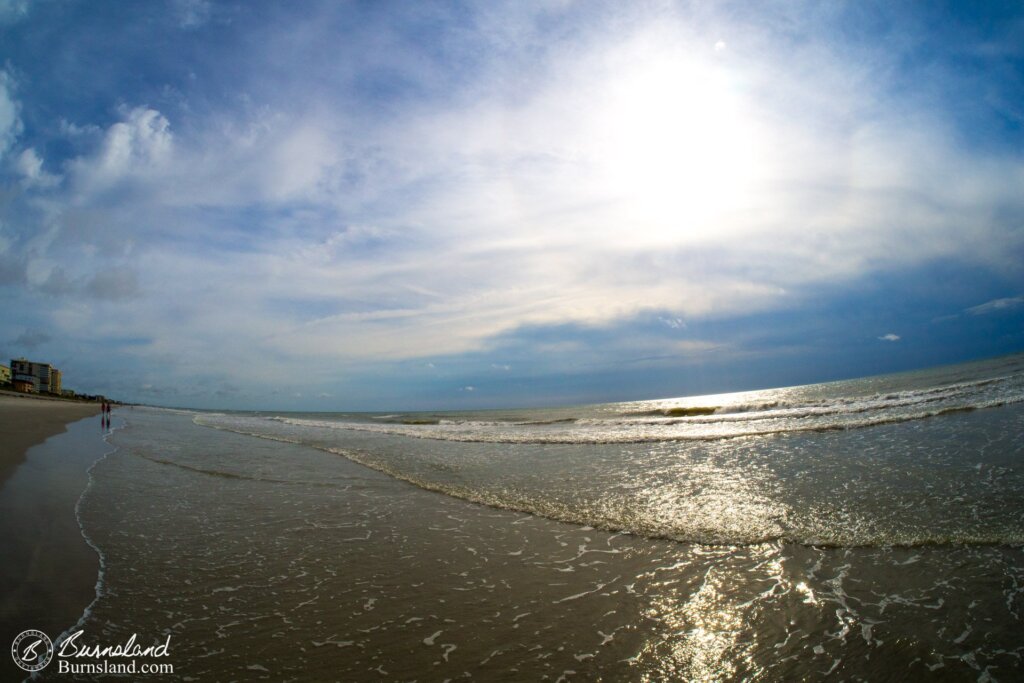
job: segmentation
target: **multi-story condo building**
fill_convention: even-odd
[[[61,374],[59,370],[46,363],[38,363],[22,359],[12,359],[10,369],[13,382],[25,389],[36,392],[53,393],[61,393]]]

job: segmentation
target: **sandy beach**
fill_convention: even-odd
[[[447,680],[571,681],[891,679],[899,672],[910,680],[1020,679],[1020,622],[1024,613],[1021,435],[1024,430],[1024,356],[1015,356],[926,371],[717,397],[695,397],[689,406],[721,406],[722,412],[676,418],[659,402],[433,414],[196,413],[148,408],[115,411],[112,433],[95,416],[76,421],[29,452],[0,488],[0,639],[35,627],[59,642],[74,624],[91,644],[168,644],[167,658],[139,657],[137,663],[168,665],[164,673],[194,680]],[[59,660],[36,680],[68,680]],[[7,659],[0,680],[21,676]]]
[[[64,432],[67,424],[100,412],[100,405],[96,403],[86,403],[6,393],[0,395],[0,483],[4,482],[24,459],[27,449],[46,440],[50,436]]]
[[[83,538],[74,509],[88,482],[88,467],[109,448],[102,438],[98,404],[0,395],[0,535],[3,539],[0,567],[0,638],[11,643],[15,635],[26,629],[39,629],[53,637],[74,624],[94,597],[99,557]],[[0,678],[11,681],[22,676],[9,657],[0,668]]]

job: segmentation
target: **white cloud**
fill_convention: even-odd
[[[264,185],[266,197],[273,201],[286,201],[301,197],[318,188],[326,179],[328,171],[339,162],[340,153],[335,142],[329,138],[327,131],[316,125],[305,124],[289,131],[271,144],[263,167],[267,174]]]
[[[996,299],[967,309],[964,312],[974,315],[984,315],[1011,309],[1024,305],[1024,295],[1020,296]]]
[[[893,333],[888,333],[884,335],[877,338],[880,340],[892,342],[896,342],[901,340],[900,336]]]
[[[23,126],[19,114],[19,105],[12,94],[13,88],[13,78],[5,71],[0,69],[0,159],[3,159],[6,152],[13,144],[16,138],[21,134]]]
[[[210,17],[211,13],[211,8],[210,3],[206,0],[175,0],[174,5],[179,18],[180,26],[187,29],[199,27],[206,23]]]
[[[114,123],[105,131],[100,146],[93,155],[75,159],[70,164],[79,193],[86,196],[109,189],[126,178],[138,182],[146,182],[147,176],[154,177],[154,172],[169,161],[173,150],[173,138],[168,120],[158,111],[145,107],[136,107],[123,113],[123,120]]]
[[[27,148],[16,158],[15,167],[22,176],[25,185],[41,188],[52,188],[60,182],[60,177],[43,170],[43,161],[38,155],[34,148]]]
[[[128,231],[139,221],[158,225],[160,209],[170,209],[167,232],[192,231],[200,244],[220,228],[173,217],[173,212],[205,206],[245,209],[303,203],[320,211],[275,230],[244,232],[246,252],[198,262],[194,254],[171,251],[159,256],[151,276],[169,302],[204,302],[210,289],[233,293],[233,324],[260,332],[262,351],[338,360],[426,357],[486,349],[490,339],[524,325],[575,323],[601,326],[648,311],[671,312],[660,319],[672,329],[684,329],[684,318],[731,315],[789,305],[792,293],[826,282],[859,277],[869,268],[910,265],[953,253],[999,264],[1009,235],[992,221],[990,206],[1013,199],[1023,172],[1012,162],[976,158],[951,146],[939,126],[876,113],[867,124],[857,122],[851,94],[828,84],[864,80],[842,62],[816,60],[827,82],[800,68],[760,73],[763,55],[755,54],[741,90],[732,66],[708,68],[676,47],[678,38],[659,29],[620,40],[619,46],[551,57],[560,66],[509,101],[505,92],[482,92],[473,105],[412,105],[404,115],[383,123],[319,109],[298,115],[260,111],[250,121],[215,125],[187,140],[173,139],[167,119],[151,108],[135,108],[105,132],[99,151],[73,165],[80,185],[100,189],[129,176],[136,185],[136,199],[120,204]],[[659,103],[661,85],[712,98],[707,110],[685,120],[695,130],[660,146],[658,138],[636,132],[647,126],[670,132],[672,121],[645,118],[646,105]],[[312,319],[300,310],[261,322],[269,298],[345,302]],[[718,167],[714,146],[700,146],[697,162],[675,163],[697,136],[723,142],[737,132],[744,145],[723,151],[730,164]],[[668,179],[623,190],[617,162],[630,164],[631,174],[649,161]],[[757,99],[768,75],[786,94],[786,107]],[[834,114],[846,121],[838,130],[818,122]],[[736,165],[749,168],[736,186],[729,177]],[[704,171],[700,164],[711,164],[710,178],[686,187]],[[335,214],[354,217],[348,226],[331,223]],[[591,144],[601,130],[618,140]],[[639,107],[617,101],[625,93],[640,100]],[[221,344],[209,330],[187,332]],[[675,112],[687,98],[662,102]],[[621,151],[636,142],[644,154]],[[871,84],[856,99],[871,100]],[[721,112],[726,127],[713,129]]]
[[[131,193],[122,201],[186,209],[203,206],[239,209],[255,206],[300,203],[326,210],[355,198],[351,192],[339,191],[338,186],[348,181],[344,174],[357,171],[348,166],[365,162],[366,150],[344,146],[341,121],[316,113],[272,113],[264,109],[249,113],[252,118],[214,119],[205,127],[198,127],[188,140],[177,140],[168,119],[158,111],[144,106],[125,112],[123,119],[101,133],[102,140],[95,151],[70,163],[80,201],[88,201],[120,183],[131,186]],[[87,139],[97,134],[93,126],[65,126],[69,138]],[[379,228],[355,228],[351,237],[360,231],[371,232]]]
[[[100,164],[106,170],[117,173],[123,172],[130,163],[153,164],[165,159],[170,151],[172,139],[169,129],[170,125],[167,119],[156,110],[143,107],[137,107],[126,113],[124,121],[113,124],[107,132],[100,158]]]
[[[63,323],[83,334],[114,333],[155,338],[140,354],[194,354],[279,379],[294,375],[288,359],[331,361],[332,367],[489,350],[497,337],[527,325],[574,324],[605,326],[636,317],[682,331],[690,321],[786,307],[821,284],[856,280],[874,269],[903,268],[945,257],[962,257],[994,269],[1012,269],[1022,236],[999,223],[994,205],[1021,212],[1024,171],[1019,162],[962,148],[930,112],[886,105],[882,67],[838,56],[814,41],[780,52],[752,26],[727,33],[730,48],[711,55],[706,34],[665,21],[625,22],[572,43],[545,45],[542,65],[493,65],[470,91],[439,100],[414,101],[385,117],[358,113],[346,93],[316,92],[323,102],[281,100],[176,126],[154,108],[136,106],[104,130],[87,122],[62,126],[74,145],[94,141],[95,149],[68,164],[71,211],[61,215],[67,272],[55,269],[61,245],[34,245],[28,276],[35,287],[64,288],[70,282],[124,308],[103,322],[76,304],[57,309]],[[106,255],[134,240],[138,246],[134,270],[119,279],[92,279]],[[31,148],[18,159],[24,177],[44,177],[43,162]],[[677,341],[666,352],[681,356],[717,349],[711,342]],[[8,133],[19,126],[14,101],[0,88],[0,142],[7,101]],[[115,186],[124,190],[114,204],[103,194]],[[667,353],[644,348],[644,357]],[[524,40],[504,32],[500,40]]]
[[[663,317],[659,317],[658,320],[663,324],[671,329],[686,329],[686,322],[682,318],[674,317],[667,318]]]

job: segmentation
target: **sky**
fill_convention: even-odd
[[[0,0],[0,357],[48,361],[63,370],[65,387],[128,401],[201,408],[304,410],[465,409],[643,399],[791,385],[926,367],[1024,350],[1024,7],[1018,2],[314,2]]]

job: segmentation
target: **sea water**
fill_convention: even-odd
[[[216,414],[137,409],[123,412],[127,426],[111,439],[119,449],[92,468],[92,483],[80,506],[81,523],[102,556],[104,571],[98,598],[84,624],[97,638],[117,639],[136,632],[160,643],[169,634],[176,675],[198,679],[261,678],[272,680],[730,680],[860,679],[1015,680],[1024,676],[1024,355],[920,372],[737,394],[552,409],[448,413]]]

